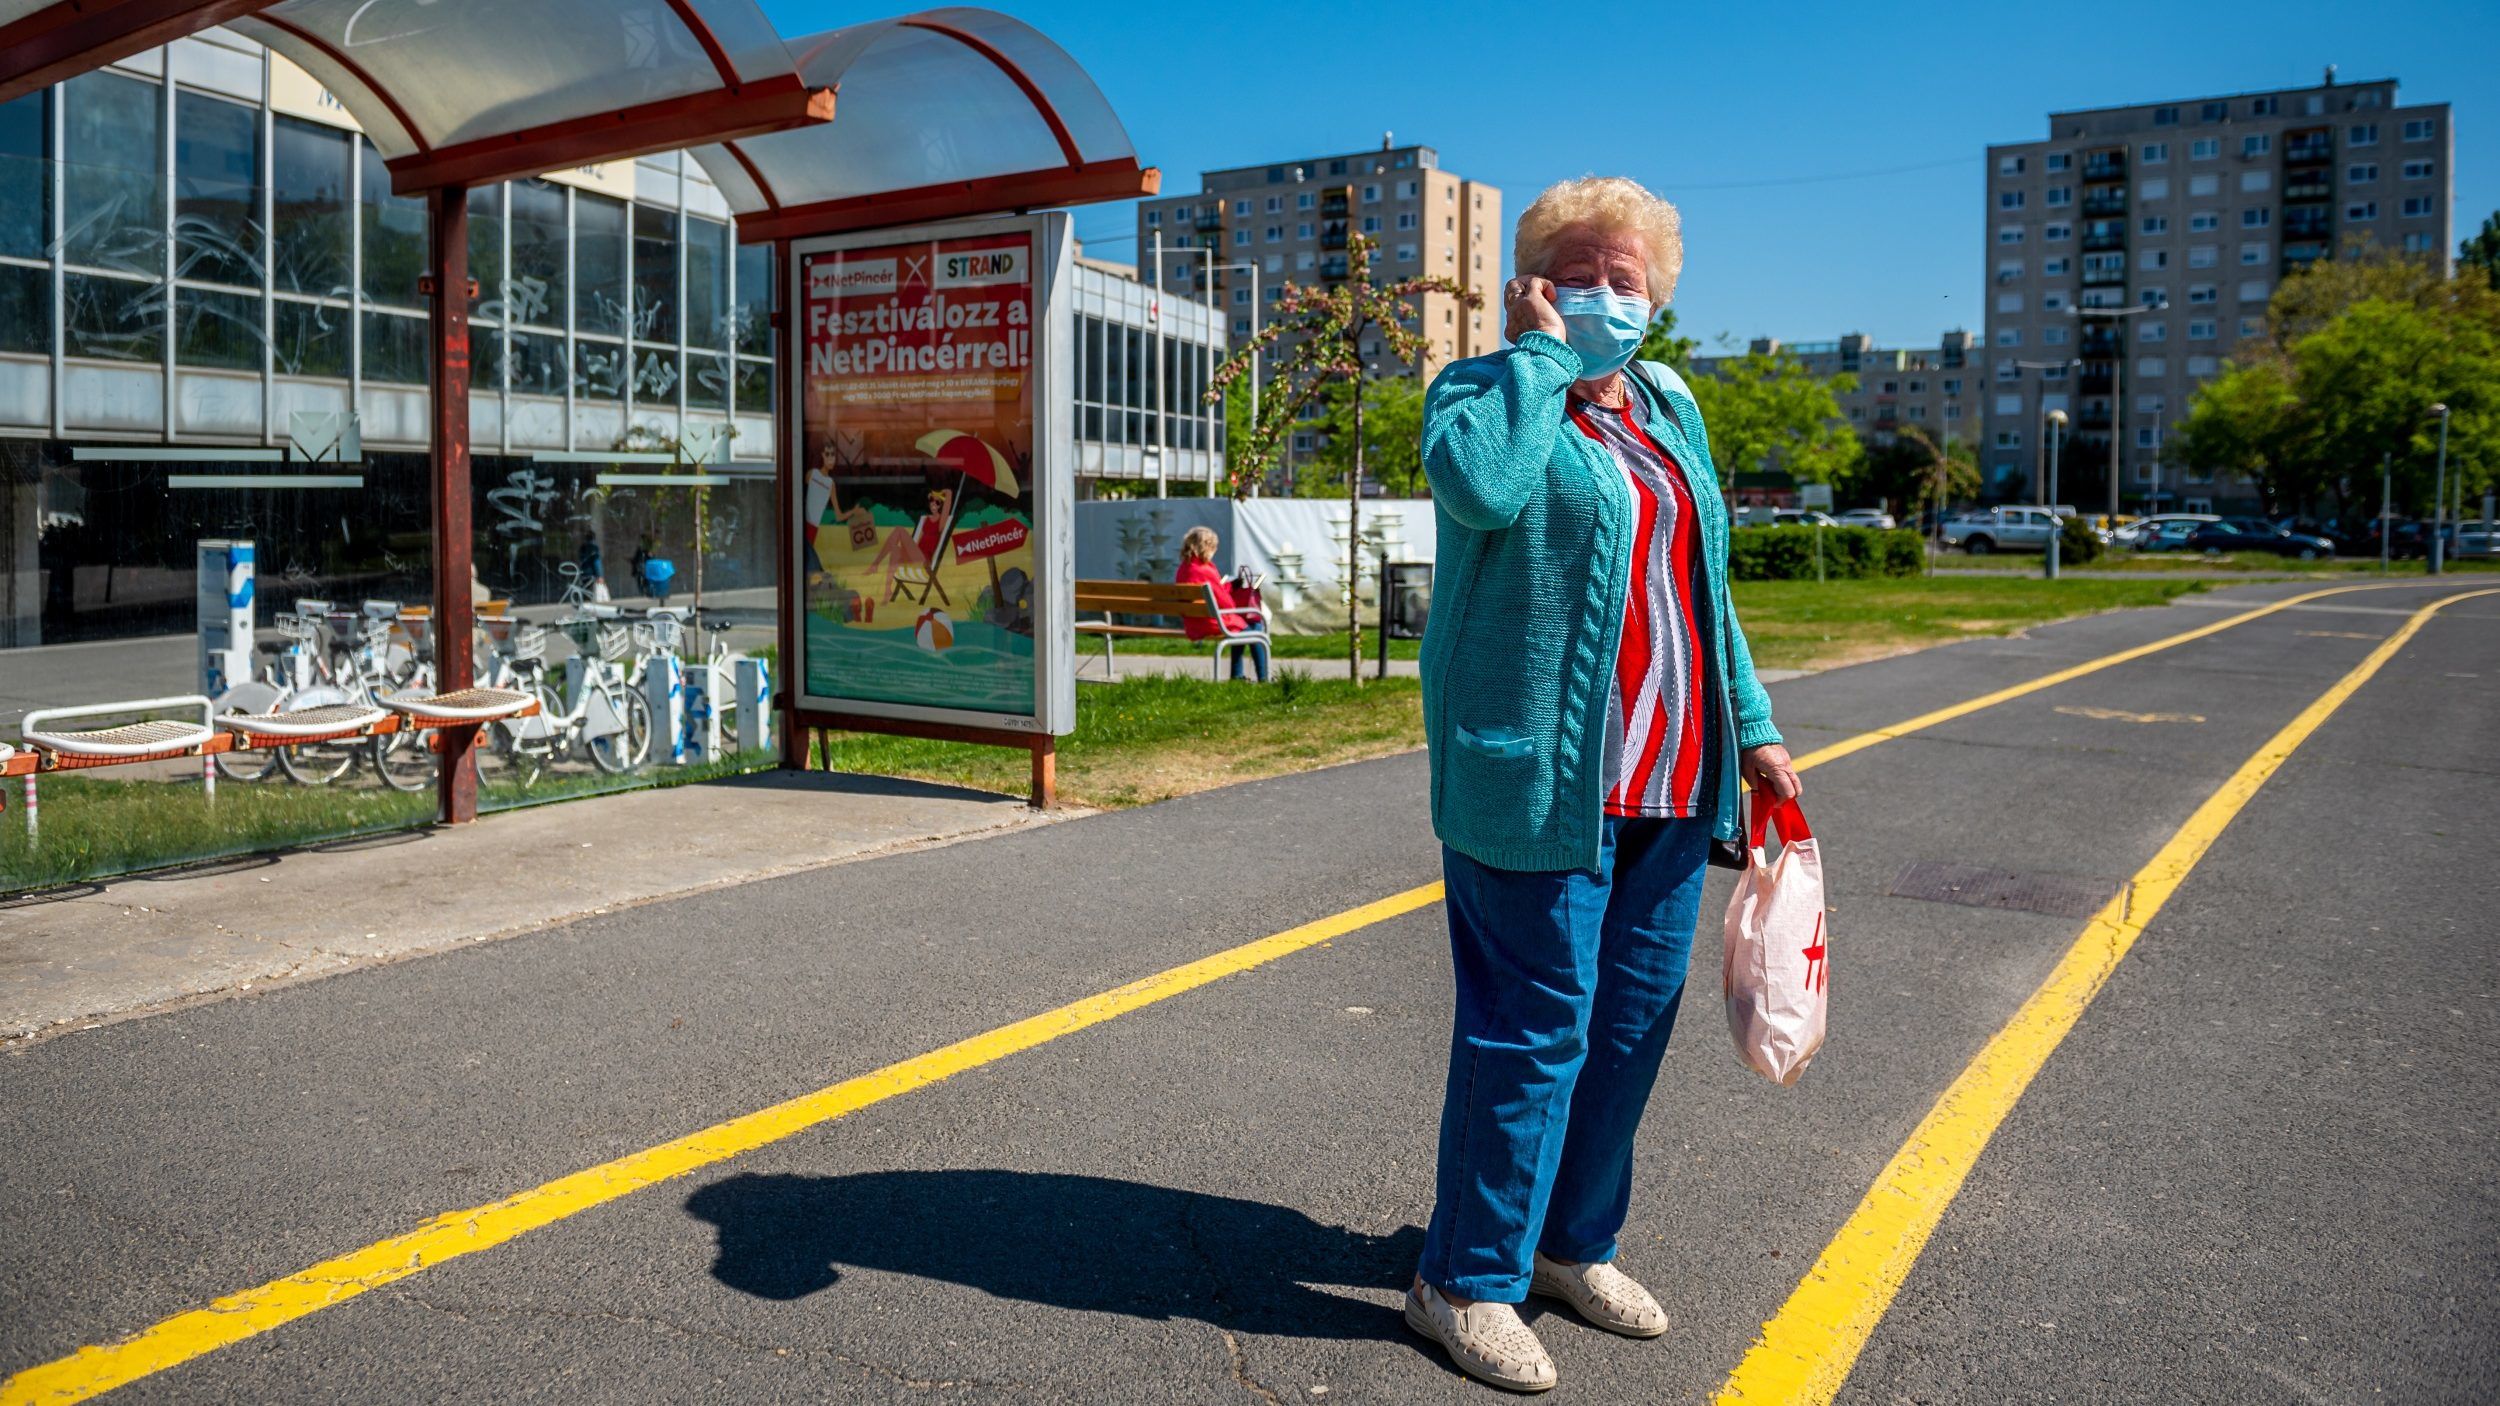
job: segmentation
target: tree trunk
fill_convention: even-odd
[[[1358,343],[1355,379],[1353,385],[1352,432],[1354,441],[1349,481],[1349,497],[1347,577],[1349,638],[1349,677],[1358,688],[1361,683],[1361,634],[1359,614],[1359,574],[1362,553],[1360,539],[1360,485],[1364,467],[1363,409],[1365,371],[1360,360]]]

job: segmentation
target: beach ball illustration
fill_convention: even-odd
[[[920,613],[916,623],[915,640],[920,648],[934,653],[950,648],[954,641],[954,626],[950,616],[943,610],[933,608]]]

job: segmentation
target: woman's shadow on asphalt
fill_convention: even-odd
[[[845,1268],[880,1270],[962,1284],[1006,1299],[1156,1320],[1193,1319],[1238,1332],[1323,1339],[1395,1338],[1399,1330],[1396,1308],[1307,1287],[1310,1283],[1403,1291],[1420,1256],[1423,1231],[1411,1225],[1383,1237],[1321,1223],[1296,1210],[1258,1202],[1101,1177],[979,1169],[875,1172],[844,1176],[738,1175],[707,1185],[687,1198],[687,1211],[717,1228],[716,1278],[734,1289],[773,1300],[795,1300],[837,1284]]]

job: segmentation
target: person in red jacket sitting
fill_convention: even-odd
[[[1266,631],[1266,624],[1259,611],[1263,604],[1255,588],[1226,579],[1213,564],[1220,540],[1212,529],[1202,525],[1191,528],[1184,536],[1175,581],[1181,584],[1203,584],[1211,587],[1225,618],[1221,627],[1214,619],[1190,618],[1184,620],[1185,633],[1190,640],[1209,640],[1227,632]],[[1231,678],[1238,681],[1244,677],[1243,654],[1254,654],[1258,681],[1268,682],[1270,652],[1264,640],[1231,652]]]

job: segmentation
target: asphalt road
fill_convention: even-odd
[[[1442,911],[1430,905],[626,1196],[138,1380],[114,1400],[1489,1402],[1403,1329],[1394,1307],[1421,1243],[1450,996]],[[463,1209],[1132,980],[1438,878],[1414,755],[646,906],[531,936],[59,1038],[0,1059],[0,1371],[16,1372]],[[2500,1394],[2499,822],[2500,596],[2451,606],[2312,736],[2221,835],[1997,1133],[1839,1393],[1843,1402],[2485,1402]],[[1859,752],[1807,775],[1807,799],[1830,866],[1835,991],[1832,1042],[1798,1087],[1778,1090],[1738,1066],[1725,1041],[1710,933],[1646,1128],[1624,1258],[1677,1320],[1663,1340],[1629,1343],[1535,1309],[1569,1401],[1695,1401],[1715,1390],[1922,1115],[2077,938],[2078,917],[1888,896],[1904,865],[1924,860],[2119,884],[2242,762],[2425,602],[2471,582],[2380,590],[2278,614]],[[1773,697],[1798,751],[2218,618],[2178,607],[2112,615],[1788,682]]]

